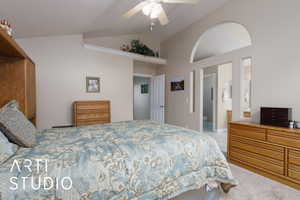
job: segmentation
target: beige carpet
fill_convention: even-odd
[[[249,171],[231,164],[232,172],[235,178],[239,181],[239,185],[231,190],[228,194],[221,194],[221,200],[300,200],[300,190],[297,190],[282,184]]]

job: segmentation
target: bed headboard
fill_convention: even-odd
[[[16,100],[20,105],[20,109],[28,119],[32,121],[35,125],[36,121],[36,86],[35,69],[35,65],[31,59],[27,55],[11,37],[7,35],[5,31],[0,28],[0,95],[0,107],[12,100]]]

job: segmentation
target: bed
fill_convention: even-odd
[[[179,127],[152,121],[126,121],[108,124],[59,129],[51,129],[42,131],[37,134],[38,145],[32,148],[21,148],[0,167],[0,199],[10,200],[22,199],[89,200],[99,199],[122,200],[165,200],[173,198],[188,191],[200,189],[207,193],[207,199],[216,199],[218,190],[211,186],[217,183],[226,192],[236,184],[226,160],[214,139],[205,134]],[[22,177],[29,177],[26,181],[24,190]],[[33,161],[29,170],[26,159]],[[32,185],[40,185],[40,189],[33,189]],[[8,186],[17,186],[17,190],[11,190]],[[9,178],[15,177],[13,185]],[[49,177],[53,180],[54,187],[51,188],[51,181]],[[20,170],[15,166],[18,162]],[[40,163],[34,162],[40,159]],[[70,180],[62,183],[62,180]],[[42,161],[47,159],[47,163]],[[71,179],[63,179],[67,177]]]
[[[28,119],[35,125],[36,117],[36,99],[35,68],[33,62],[13,39],[0,30],[0,39],[1,43],[0,50],[0,108],[15,99],[20,105],[18,109],[25,115],[16,114],[23,120],[15,120],[9,114],[7,127],[20,121],[21,125],[27,124],[24,129],[19,127],[9,127],[24,134],[22,138],[5,136],[1,133],[8,130],[0,130],[0,200],[118,200],[166,200],[174,197],[178,200],[186,199],[211,200],[217,199],[220,186],[225,193],[236,184],[225,158],[221,152],[214,139],[205,134],[170,125],[163,124],[152,121],[128,121],[109,124],[59,129],[50,129],[36,133],[32,124],[28,126]],[[18,140],[18,146],[10,143],[7,139]],[[14,151],[7,151],[6,145]],[[27,130],[33,131],[35,135],[31,134]],[[31,148],[24,148],[19,146],[25,146]],[[34,143],[37,137],[37,144]],[[14,108],[10,109],[17,112]]]

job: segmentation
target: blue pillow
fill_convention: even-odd
[[[10,141],[22,147],[32,147],[36,145],[36,130],[34,126],[24,115],[18,108],[19,107],[17,102],[13,100],[6,105],[2,108],[0,110],[0,130],[9,140]]]
[[[7,138],[5,137],[1,131],[0,132],[0,164],[4,163],[7,159],[14,155],[18,149],[18,146],[9,142]]]

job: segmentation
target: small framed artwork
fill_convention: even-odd
[[[149,85],[147,84],[142,84],[141,87],[141,94],[148,94],[149,90]]]
[[[184,90],[184,79],[182,78],[177,78],[179,79],[175,79],[171,81],[171,91],[179,91]]]
[[[86,77],[86,92],[89,93],[100,93],[100,78],[98,77]]]

